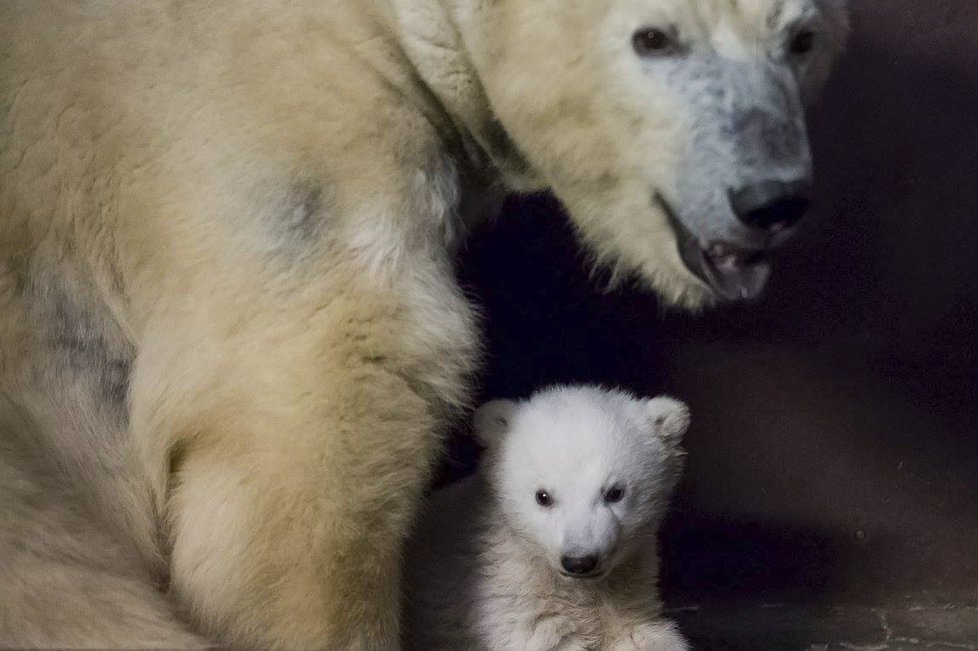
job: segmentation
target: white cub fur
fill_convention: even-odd
[[[537,393],[526,402],[493,401],[477,411],[474,430],[488,451],[476,476],[436,493],[429,504],[408,557],[407,645],[415,649],[686,649],[686,643],[670,622],[662,618],[657,588],[658,567],[657,532],[682,468],[680,441],[690,422],[686,405],[667,396],[644,400],[622,392],[587,387],[558,387]]]

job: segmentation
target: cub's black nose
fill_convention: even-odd
[[[598,557],[595,555],[587,555],[589,556],[577,557],[563,556],[561,559],[561,564],[563,568],[568,574],[577,575],[586,575],[594,571],[598,564]]]
[[[731,207],[739,220],[749,226],[777,233],[796,224],[806,215],[810,207],[811,185],[809,180],[785,181],[768,180],[746,186],[737,190],[731,191],[729,196]]]

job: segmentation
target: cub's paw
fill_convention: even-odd
[[[623,633],[610,647],[614,651],[686,651],[690,648],[687,642],[671,622],[661,622],[640,624]]]
[[[577,633],[575,624],[571,619],[560,616],[552,616],[536,622],[525,638],[511,648],[529,651],[586,651],[589,647],[586,640],[582,639]]]

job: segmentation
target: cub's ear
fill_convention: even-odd
[[[497,444],[508,430],[514,413],[516,409],[516,403],[509,400],[495,400],[482,405],[475,413],[473,417],[473,428],[476,439],[486,447],[492,447]]]
[[[690,411],[685,403],[667,396],[660,396],[647,401],[646,405],[648,412],[652,419],[655,435],[660,437],[672,445],[678,445],[690,424]]]

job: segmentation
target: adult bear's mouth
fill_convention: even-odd
[[[687,268],[710,287],[718,298],[725,301],[756,301],[762,296],[772,272],[771,261],[763,250],[751,250],[721,241],[702,245],[697,237],[679,220],[671,206],[660,193],[655,192],[655,200],[665,213],[676,235],[680,256]]]
[[[724,242],[713,243],[706,252],[698,247],[693,260],[684,259],[691,270],[706,281],[722,299],[729,301],[754,301],[761,297],[771,275],[772,267],[770,260],[761,252],[751,252],[736,248]]]

